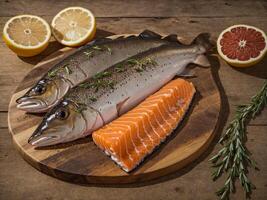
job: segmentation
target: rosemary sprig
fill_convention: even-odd
[[[92,46],[91,50],[85,51],[83,53],[90,58],[94,56],[94,52],[97,51],[107,51],[111,56],[112,52],[112,51],[110,47],[106,46],[106,45],[101,47],[96,45],[97,46]]]
[[[55,77],[58,73],[58,72],[63,70],[64,69],[68,75],[72,73],[72,72],[69,67],[69,64],[63,64],[65,65],[56,68],[48,72],[48,77],[50,78]]]
[[[127,60],[127,63],[131,65],[132,66],[134,66],[134,68],[137,72],[141,72],[145,70],[147,66],[147,65],[152,64],[153,66],[157,64],[156,61],[155,61],[150,58],[146,58],[144,59],[139,60],[135,59],[131,59]]]
[[[79,86],[79,87],[86,88],[94,88],[96,93],[100,88],[111,87],[109,88],[114,89],[114,81],[112,80],[108,80],[104,78],[109,77],[113,74],[112,73],[108,71],[98,72],[95,76],[92,77],[92,81],[90,82],[81,83]]]
[[[229,125],[226,130],[225,134],[221,137],[219,141],[224,147],[214,156],[210,160],[213,164],[215,170],[212,175],[213,179],[215,180],[221,176],[223,172],[227,173],[227,178],[223,187],[215,193],[223,200],[228,200],[230,192],[234,192],[235,188],[234,184],[237,178],[241,183],[242,187],[243,187],[247,198],[249,198],[252,191],[255,187],[249,179],[248,180],[247,173],[248,173],[247,168],[252,166],[257,169],[255,161],[250,158],[250,154],[245,145],[246,139],[246,126],[250,119],[255,118],[267,104],[267,81],[265,81],[264,85],[259,92],[259,93],[252,97],[251,102],[245,105],[239,105],[237,108],[234,119]]]

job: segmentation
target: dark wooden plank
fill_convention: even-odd
[[[64,0],[54,1],[40,1],[23,0],[19,1],[1,1],[0,6],[2,8],[0,15],[3,16],[10,16],[22,14],[32,14],[45,16],[50,15],[54,15],[62,9],[71,6],[81,6],[89,9],[93,11],[97,17],[171,17],[182,17],[186,16],[209,17],[222,17],[229,16],[227,17],[261,16],[267,16],[266,7],[266,1],[262,0],[238,0],[232,1],[222,0],[216,0],[212,1],[206,0],[200,0],[196,1],[190,0],[187,1],[159,0],[131,1],[115,0],[111,1],[107,0],[87,1],[68,1]]]
[[[216,183],[211,180],[211,169],[208,160],[218,149],[220,145],[216,145],[215,149],[211,148],[207,153],[191,165],[175,173],[164,177],[155,181],[148,182],[144,184],[133,184],[118,188],[115,184],[111,187],[100,186],[96,187],[93,186],[89,187],[66,183],[41,173],[25,162],[14,148],[10,135],[6,129],[1,129],[0,140],[0,199],[29,199],[27,200],[46,199],[48,200],[57,199],[72,199],[76,200],[81,199],[89,199],[104,200],[109,199],[113,200],[118,199],[143,199],[145,195],[147,200],[163,199],[168,200],[179,199],[183,200],[204,199],[217,199],[214,193],[223,183],[223,179],[219,179]],[[266,127],[249,127],[248,142],[248,148],[253,152],[253,157],[259,165],[260,171],[251,170],[249,176],[257,188],[252,195],[252,199],[263,200],[267,198],[266,190],[267,186],[267,154],[263,152],[267,145]],[[238,182],[236,194],[232,196],[231,200],[236,200],[245,199],[243,192]]]
[[[7,112],[6,111],[2,112],[0,110],[0,129],[7,128],[8,127],[7,124]]]

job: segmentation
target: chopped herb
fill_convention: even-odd
[[[125,69],[122,63],[118,63],[120,64],[115,65],[115,71],[120,73],[121,72],[125,71]]]
[[[78,105],[75,111],[75,112],[79,113],[83,113],[81,112],[87,109],[87,105],[82,103],[77,103]]]
[[[94,102],[96,102],[98,100],[94,97],[90,97],[89,99]]]
[[[100,72],[96,74],[93,78],[96,79],[100,79],[106,77],[110,77],[112,75],[111,72],[105,71],[101,72]]]
[[[98,46],[97,46],[93,46],[92,49],[100,51],[104,50],[100,47]]]
[[[65,70],[67,74],[71,74],[73,72],[69,69],[68,65],[69,67],[69,64],[65,64],[65,65],[58,67],[48,72],[48,77],[50,77],[51,78],[56,76],[58,72],[63,70],[64,69]]]
[[[59,68],[57,68],[53,70],[48,72],[48,77],[52,78],[53,76],[54,78],[59,70]]]
[[[66,64],[64,68],[65,70],[68,75],[72,74],[72,72],[68,66],[68,63],[67,66]]]
[[[140,66],[138,65],[135,67],[134,68],[137,72],[141,72],[145,70]]]
[[[153,66],[157,64],[156,61],[155,61],[150,58],[146,58],[141,60],[131,59],[127,60],[127,63],[133,66],[134,66],[134,68],[137,72],[141,72],[145,70],[147,66],[147,65],[152,64]]]
[[[110,55],[112,54],[112,52],[111,48],[110,48],[106,46],[105,46]]]
[[[85,51],[84,54],[90,58],[91,57],[93,57],[95,51],[105,51],[105,50],[109,52],[110,56],[112,53],[111,47],[110,49],[108,46],[99,47],[101,46],[92,46],[91,49],[93,50]]]
[[[87,51],[83,52],[86,56],[91,57],[93,56],[93,51]]]

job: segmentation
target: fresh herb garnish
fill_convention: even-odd
[[[223,200],[228,200],[231,192],[234,192],[235,188],[234,184],[237,178],[239,179],[243,188],[244,188],[246,195],[249,198],[252,191],[255,187],[247,177],[247,168],[252,166],[257,169],[255,161],[250,158],[250,154],[245,145],[246,139],[246,126],[251,118],[255,118],[267,104],[267,80],[264,85],[260,91],[257,95],[253,96],[250,103],[245,105],[239,105],[237,108],[234,119],[229,125],[226,130],[225,134],[221,137],[219,141],[224,147],[214,156],[209,160],[212,161],[215,170],[212,175],[214,180],[220,177],[223,172],[228,174],[226,181],[223,187],[215,193]]]
[[[135,59],[131,59],[127,60],[127,63],[131,65],[132,66],[134,66],[134,68],[137,72],[141,72],[144,71],[149,64],[152,64],[153,66],[157,64],[156,61],[155,61],[150,58],[147,58],[139,60]]]
[[[91,57],[93,56],[93,51],[85,51],[83,52],[86,56]]]
[[[50,78],[55,77],[58,73],[58,72],[63,70],[64,69],[65,70],[67,74],[71,74],[73,72],[69,69],[68,65],[69,67],[69,64],[64,64],[66,65],[61,66],[51,70],[52,71],[48,71],[48,77]]]
[[[122,63],[118,63],[120,64],[115,65],[115,71],[119,73],[123,72],[124,71],[125,71],[124,65]]]
[[[94,102],[98,101],[96,100],[98,99],[94,97],[90,97],[89,99]]]
[[[95,51],[107,51],[111,56],[112,52],[111,48],[110,48],[107,46],[106,45],[101,47],[102,46],[98,46],[96,45],[94,46],[93,47],[92,45],[91,50],[85,51],[83,53],[90,58],[93,57]]]
[[[72,74],[72,72],[68,66],[67,64],[64,68],[66,72],[68,75]]]
[[[88,88],[94,88],[96,93],[100,88],[111,87],[109,88],[114,89],[114,81],[112,80],[106,80],[105,78],[109,77],[113,74],[112,73],[108,71],[98,72],[95,76],[92,77],[92,81],[83,83],[79,85],[79,87]]]

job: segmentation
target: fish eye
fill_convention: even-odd
[[[43,85],[39,84],[37,84],[35,88],[32,90],[36,93],[34,94],[39,94],[39,95],[44,93],[46,89],[47,88]]]
[[[69,114],[67,110],[63,108],[61,109],[58,111],[57,110],[56,117],[57,118],[61,120],[63,120],[67,118]]]

